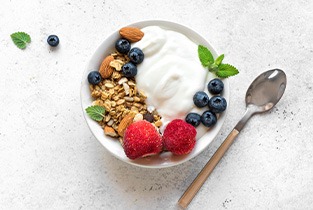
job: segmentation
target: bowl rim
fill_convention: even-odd
[[[112,155],[118,159],[128,164],[144,168],[151,168],[155,169],[172,167],[177,166],[190,160],[201,154],[204,150],[208,148],[211,143],[215,140],[217,136],[220,132],[225,122],[228,113],[229,101],[230,97],[229,90],[230,92],[229,82],[227,78],[223,79],[228,84],[224,88],[224,92],[227,96],[227,98],[225,97],[228,103],[227,109],[223,112],[222,116],[223,120],[219,123],[220,127],[209,143],[200,149],[196,154],[192,155],[186,155],[186,158],[182,158],[178,161],[174,163],[163,165],[145,165],[141,164],[136,161],[130,159],[127,161],[114,153],[107,148],[100,139],[98,139],[92,128],[92,125],[88,122],[91,120],[86,113],[83,103],[83,93],[84,83],[85,77],[87,72],[90,72],[89,66],[92,60],[92,58],[96,56],[106,41],[107,40],[118,32],[116,29],[115,31],[106,36],[99,45],[87,61],[87,63],[84,67],[84,69],[80,86],[80,103],[83,113],[84,118],[88,126],[88,127],[92,134],[103,147]],[[183,24],[171,21],[159,19],[148,19],[131,23],[121,27],[128,27],[140,25],[144,24],[144,27],[151,25],[174,25],[180,28],[182,28],[195,34],[201,38],[206,41],[206,46],[211,50],[213,55],[217,56],[217,52],[210,42],[199,33],[195,30]],[[106,138],[110,138],[106,136],[103,132],[103,136]],[[199,140],[206,136],[205,133]],[[191,38],[186,35],[190,40]],[[175,30],[176,29],[170,29]]]

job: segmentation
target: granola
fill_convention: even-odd
[[[145,114],[149,113],[147,109],[146,99],[147,97],[144,92],[138,89],[136,83],[135,78],[127,78],[122,75],[121,70],[123,65],[129,61],[128,56],[117,52],[114,52],[109,55],[115,59],[110,62],[109,66],[113,68],[113,73],[107,78],[103,80],[97,85],[90,85],[91,96],[92,96],[94,100],[92,104],[105,107],[105,116],[102,121],[98,122],[103,129],[106,135],[116,138],[122,137],[126,127],[132,122],[129,122],[129,116],[132,116],[131,121],[138,121],[144,119]],[[153,111],[153,119],[152,123],[159,128],[162,124],[160,115],[155,111]],[[126,118],[128,118],[126,123],[125,121]],[[123,126],[119,124],[123,123]]]

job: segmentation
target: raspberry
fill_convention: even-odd
[[[162,142],[162,138],[161,136],[152,124],[147,121],[143,120],[141,120],[133,123],[127,127],[126,131],[125,131],[123,144],[124,146],[124,151],[127,157],[131,159],[135,159],[138,158],[152,155],[157,154],[161,152],[163,147]]]
[[[163,143],[166,149],[176,155],[182,155],[190,153],[194,147],[196,142],[196,129],[191,125],[182,120],[178,119],[175,119],[167,125],[163,134]]]

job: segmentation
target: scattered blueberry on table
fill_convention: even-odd
[[[58,36],[54,35],[50,35],[47,39],[48,44],[53,47],[54,47],[58,46],[59,42],[59,40]]]

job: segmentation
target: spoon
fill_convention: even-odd
[[[260,75],[252,82],[247,91],[245,99],[246,103],[246,111],[241,120],[237,124],[224,141],[211,158],[191,184],[187,189],[178,202],[179,206],[186,208],[214,169],[228,149],[234,141],[237,136],[251,116],[255,114],[264,112],[268,111],[274,107],[278,102],[282,96],[285,90],[287,81],[286,75],[282,70],[278,69],[274,69],[265,72]]]

